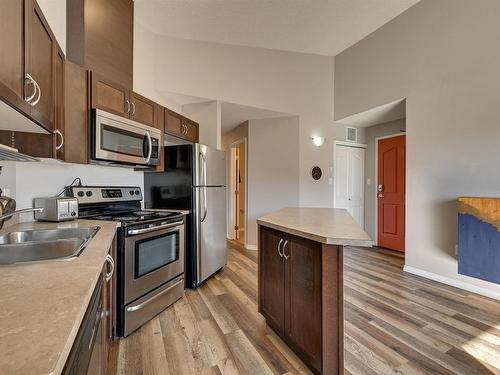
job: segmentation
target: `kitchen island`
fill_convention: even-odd
[[[373,242],[345,209],[319,208],[285,208],[258,219],[259,247],[259,312],[266,318],[266,322],[316,374],[343,374],[343,247],[347,245],[372,247]]]

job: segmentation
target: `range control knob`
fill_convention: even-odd
[[[134,191],[132,190],[128,193],[130,193],[130,195],[134,195]]]
[[[92,191],[87,191],[86,194],[87,197],[91,197],[93,195]]]
[[[71,214],[72,217],[76,216],[76,212],[74,211],[72,211]]]
[[[140,194],[140,191],[139,190],[135,190],[135,194],[138,195]]]
[[[78,191],[77,195],[80,197],[83,197],[84,196],[84,192],[82,191]]]

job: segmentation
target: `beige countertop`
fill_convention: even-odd
[[[0,266],[0,374],[59,374],[63,369],[97,282],[116,231],[117,223],[102,221],[78,220],[73,222],[59,223],[23,223],[4,228],[0,232],[4,233],[19,230],[98,226],[100,229],[78,258],[62,261],[48,261]]]
[[[372,240],[345,209],[323,208],[305,208],[291,207],[282,209],[261,217],[257,220],[258,224],[288,233],[326,244],[342,245],[365,246],[371,247],[374,244]]]

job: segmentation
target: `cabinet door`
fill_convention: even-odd
[[[183,136],[183,138],[184,138],[192,142],[198,142],[199,138],[199,128],[198,123],[196,123],[190,120],[185,119],[182,123],[186,126],[184,126],[185,132]]]
[[[2,0],[1,4],[0,19],[0,98],[2,98],[13,106],[28,114],[30,113],[30,107],[25,100],[25,89],[28,96],[33,93],[34,87],[31,85],[25,88],[25,16],[24,1],[20,0]]]
[[[113,304],[113,299],[114,295],[113,290],[113,286],[115,278],[114,269],[114,265],[112,266],[110,261],[106,261],[103,271],[104,283],[102,296],[103,300],[102,328],[102,366],[101,364],[103,374],[107,373],[108,358],[109,354],[109,349],[112,337],[112,326]],[[114,262],[113,252],[115,241],[113,241],[113,245],[108,254]]]
[[[76,48],[84,57],[84,66],[90,70],[95,71],[131,91],[133,82],[133,52],[134,20],[134,2],[130,0],[86,0],[85,2],[79,1],[68,1],[69,16],[72,22],[68,23],[68,32],[69,38],[68,49]],[[79,26],[84,24],[85,30],[82,38]],[[82,2],[85,9],[80,9]],[[76,9],[81,11],[72,12]]]
[[[88,154],[89,148],[88,143],[89,139],[88,100],[88,96],[87,73],[85,69],[67,60],[64,67],[65,71],[64,82],[65,108],[64,113],[65,117],[64,126],[64,160],[67,162],[84,164],[88,163]]]
[[[299,237],[287,235],[287,242],[283,249],[284,256],[287,258],[285,268],[285,336],[294,350],[301,354],[300,356],[321,373],[322,333],[322,296],[321,244]]]
[[[172,135],[179,137],[183,137],[182,126],[182,116],[172,111],[171,110],[165,109],[165,132]]]
[[[55,149],[55,157],[61,160],[65,160],[65,156],[64,152],[65,148],[64,141],[65,132],[64,97],[64,91],[65,85],[64,80],[65,58],[60,48],[58,48],[56,52],[55,61],[55,123],[56,133],[54,137]]]
[[[164,140],[164,130],[163,132],[164,124],[164,118],[165,110],[163,106],[157,105],[157,112],[158,116],[157,117],[156,126],[154,126],[162,131],[160,142],[160,163],[159,165],[155,167],[154,171],[157,172],[161,172],[165,171],[164,148],[163,144]]]
[[[105,78],[94,72],[91,72],[91,103],[92,108],[100,109],[124,117],[128,118],[131,108],[129,98],[129,90],[122,86],[112,82]]]
[[[26,49],[27,53],[27,62],[26,72],[30,74],[33,78],[38,86],[38,92],[35,100],[36,104],[31,107],[31,117],[48,130],[52,132],[55,128],[55,109],[54,105],[55,87],[55,52],[57,49],[57,43],[44,16],[35,0],[27,0],[26,5],[28,13],[28,29],[29,41]]]
[[[285,287],[284,272],[284,258],[279,255],[278,248],[282,239],[282,233],[266,227],[259,226],[259,243],[259,273],[259,310],[266,319],[267,323],[274,329],[281,334],[283,334],[284,320]]]
[[[156,127],[157,107],[156,103],[134,92],[130,92],[130,99],[131,107],[130,118],[134,120],[153,127]]]

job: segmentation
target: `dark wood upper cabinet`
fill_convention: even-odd
[[[31,117],[41,124],[45,128],[50,131],[55,130],[55,109],[54,105],[55,87],[55,59],[58,46],[55,38],[38,4],[33,0],[26,0],[29,42],[26,48],[27,62],[26,67],[26,71],[33,79],[37,87],[37,95],[32,102]]]
[[[25,30],[26,26],[24,1],[18,0],[2,0],[0,16],[0,97],[23,112],[29,114],[30,110],[30,106],[25,100]],[[31,86],[26,94],[30,94],[35,88]]]
[[[194,142],[198,142],[199,138],[199,124],[191,120],[185,120],[183,122],[185,131],[184,138],[190,141]]]
[[[191,142],[198,142],[199,138],[199,124],[169,109],[165,109],[165,133],[180,138],[187,140]]]
[[[131,107],[129,99],[129,89],[114,82],[97,73],[92,71],[90,74],[91,96],[91,107],[93,108],[100,109],[121,116],[128,118],[131,110]]]
[[[42,126],[46,131],[51,132],[55,129],[55,90],[56,58],[59,47],[55,38],[40,8],[35,0],[4,0],[0,14],[0,96],[7,103]]]
[[[176,136],[181,137],[182,135],[181,126],[182,120],[182,116],[168,109],[165,109],[165,133]]]
[[[65,131],[65,58],[62,51],[59,47],[55,54],[55,94],[54,98],[55,102],[54,109],[55,132],[54,141],[55,157],[61,160],[65,160],[65,141],[64,137]]]
[[[86,68],[102,75],[111,81],[131,90],[133,82],[133,27],[134,5],[132,0],[67,0],[67,53],[68,59]]]
[[[132,91],[130,94],[130,103],[131,107],[130,114],[130,119],[137,121],[149,126],[156,127],[157,123],[158,111],[158,107],[156,103],[151,100],[144,97]]]
[[[64,153],[61,159],[67,162],[84,164],[88,163],[89,145],[89,107],[88,78],[87,71],[82,67],[67,60],[64,67],[65,71],[64,84],[65,88],[64,93],[65,108],[64,113],[64,129],[63,133],[64,141],[63,149]]]
[[[266,319],[267,324],[277,332],[302,360],[318,373],[322,372],[322,249],[319,243],[259,225],[259,311]]]

